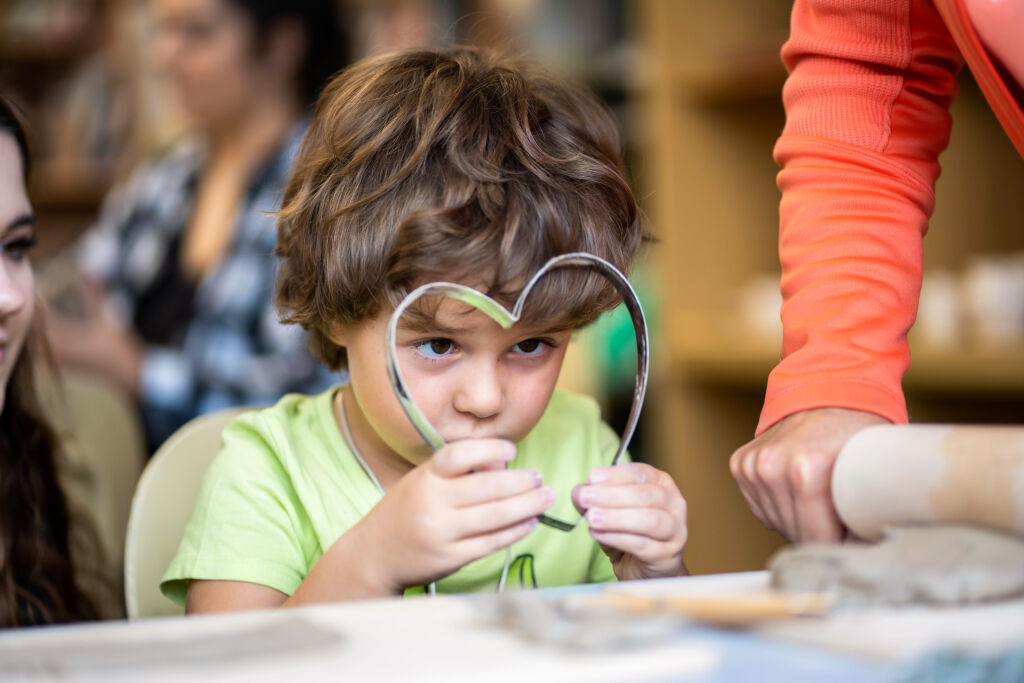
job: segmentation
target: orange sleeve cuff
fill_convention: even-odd
[[[875,383],[844,380],[825,380],[801,385],[768,398],[764,405],[756,431],[758,436],[780,420],[794,413],[811,409],[832,407],[853,409],[876,414],[895,423],[908,423],[908,415],[903,395],[894,393],[886,387]]]

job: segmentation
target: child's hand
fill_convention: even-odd
[[[537,525],[536,517],[551,506],[555,498],[554,490],[543,486],[540,473],[533,470],[506,470],[506,465],[515,455],[515,447],[511,442],[495,439],[466,439],[443,446],[428,460],[405,475],[356,527],[365,540],[365,567],[386,583],[382,590],[389,593],[399,592],[406,587],[425,584],[448,575],[470,562],[504,548],[528,535]]]
[[[596,468],[590,472],[589,483],[576,486],[572,493],[572,500],[579,511],[585,515],[591,534],[611,559],[616,576],[622,580],[676,576],[686,572],[681,557],[687,539],[686,504],[677,486],[668,474],[642,463],[629,463],[616,466]]]

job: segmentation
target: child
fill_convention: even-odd
[[[335,77],[321,96],[287,188],[280,217],[278,303],[285,320],[309,329],[317,355],[332,369],[347,369],[350,383],[317,396],[288,395],[272,408],[244,415],[225,430],[222,450],[210,468],[190,524],[161,586],[166,595],[198,613],[396,595],[435,582],[440,592],[494,591],[512,545],[512,584],[530,587],[679,575],[686,536],[685,502],[669,476],[641,463],[608,467],[619,438],[601,421],[595,401],[553,391],[571,332],[616,303],[611,286],[585,270],[560,270],[540,282],[519,324],[505,331],[483,313],[451,299],[433,298],[404,315],[397,337],[398,359],[408,390],[447,445],[432,453],[401,409],[386,375],[384,334],[391,313],[408,291],[429,281],[455,281],[480,289],[510,307],[527,279],[553,255],[589,251],[625,270],[644,236],[641,217],[622,171],[615,125],[591,96],[486,51],[466,47],[390,54],[361,61]],[[537,514],[572,519],[576,507],[587,519],[569,533],[537,525]]]

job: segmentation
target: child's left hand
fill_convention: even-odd
[[[611,560],[616,576],[621,580],[676,576],[687,573],[681,558],[687,538],[686,503],[677,486],[668,474],[643,463],[628,463],[615,466],[597,468],[591,471],[588,484],[577,485],[572,492],[573,503],[586,518],[591,533]]]

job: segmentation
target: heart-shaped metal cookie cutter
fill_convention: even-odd
[[[398,305],[391,316],[386,331],[387,371],[396,395],[404,411],[425,442],[435,450],[446,444],[420,410],[408,392],[397,361],[396,334],[399,322],[404,312],[422,296],[439,295],[455,299],[478,309],[493,319],[504,329],[508,329],[518,322],[529,294],[538,281],[546,274],[556,269],[568,267],[586,268],[599,272],[611,282],[621,297],[632,319],[637,343],[637,371],[633,402],[621,438],[620,444],[610,464],[618,464],[635,430],[646,393],[649,370],[649,339],[645,316],[635,291],[625,276],[609,262],[595,255],[584,252],[573,252],[551,258],[536,272],[523,289],[511,311],[484,293],[465,285],[449,282],[436,282],[425,284],[411,291]],[[542,514],[537,518],[540,523],[562,531],[571,531],[583,518],[570,522]]]

